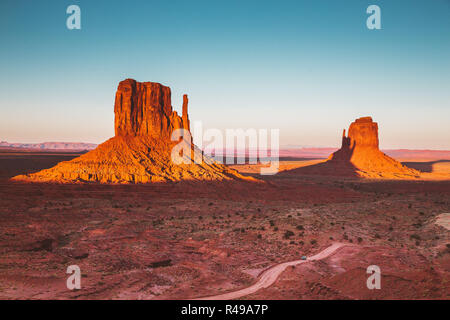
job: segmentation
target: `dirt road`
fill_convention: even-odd
[[[262,272],[257,282],[249,287],[235,291],[223,294],[212,296],[195,299],[198,300],[230,300],[235,299],[252,294],[263,288],[266,288],[273,284],[281,274],[287,267],[309,262],[323,259],[331,255],[337,250],[342,247],[348,245],[341,243],[335,243],[322,251],[306,260],[297,260],[278,264]]]

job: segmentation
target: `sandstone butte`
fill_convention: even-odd
[[[301,168],[301,172],[312,174],[334,175],[345,176],[357,176],[365,178],[409,179],[415,179],[420,178],[421,173],[414,169],[409,168],[385,154],[379,149],[378,124],[373,121],[371,117],[363,117],[356,120],[350,125],[347,136],[344,128],[341,148],[329,156],[327,161],[308,167]]]
[[[203,161],[198,164],[194,163],[186,164],[173,164],[171,157],[172,148],[180,141],[171,141],[171,134],[176,129],[189,129],[190,125],[188,115],[188,97],[184,94],[182,113],[181,117],[172,109],[170,88],[154,82],[138,82],[132,79],[127,79],[120,82],[116,93],[114,110],[115,116],[115,136],[100,145],[95,149],[70,161],[61,162],[54,167],[30,174],[13,177],[15,181],[73,183],[93,182],[118,184],[162,182],[188,180],[212,180],[216,181],[227,180],[257,180],[252,178],[242,176],[235,170],[218,163],[203,155],[201,150],[192,145],[191,156],[203,157]]]

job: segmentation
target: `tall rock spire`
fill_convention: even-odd
[[[187,94],[184,94],[183,97],[182,116],[182,118],[183,128],[189,131],[190,131],[190,123],[188,115],[188,98]]]

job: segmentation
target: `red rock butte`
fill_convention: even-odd
[[[409,179],[415,179],[420,177],[420,172],[414,169],[408,168],[379,150],[378,125],[371,117],[362,117],[354,121],[349,127],[347,136],[344,128],[341,148],[337,151],[330,155],[326,162],[298,169],[301,172],[311,174],[333,175],[344,176],[357,176],[367,178]]]
[[[165,140],[170,139],[173,130],[181,128],[189,130],[189,119],[187,113],[188,102],[187,95],[183,95],[183,110],[182,117],[178,116],[177,112],[172,110],[171,99],[171,91],[169,87],[153,82],[145,82],[141,83],[131,79],[120,82],[116,93],[114,110],[115,114],[115,136],[142,136]]]
[[[59,163],[54,167],[30,174],[17,176],[11,179],[18,181],[71,183],[84,182],[113,183],[141,183],[192,180],[255,180],[241,175],[237,171],[215,162],[211,159],[203,155],[201,150],[192,145],[191,159],[203,159],[202,163],[177,164],[173,163],[171,157],[172,148],[180,142],[171,140],[172,132],[177,129],[189,129],[188,106],[188,97],[184,94],[181,118],[172,108],[170,88],[154,82],[138,82],[132,79],[127,79],[120,82],[116,93],[114,110],[115,114],[115,136],[100,145],[95,149],[77,158]]]

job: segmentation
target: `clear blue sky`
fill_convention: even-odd
[[[0,4],[0,140],[19,142],[65,141],[102,142],[113,135],[113,107],[115,90],[119,81],[129,77],[141,81],[156,81],[172,87],[173,108],[181,110],[181,95],[186,92],[190,98],[190,119],[203,121],[204,128],[280,128],[281,145],[338,146],[343,128],[357,117],[370,115],[379,123],[382,148],[419,148],[450,149],[450,0],[380,0],[240,1],[180,1],[44,0],[40,1],[2,0]],[[371,3],[381,6],[382,30],[367,30],[366,25],[366,9]],[[72,4],[80,5],[82,30],[66,29],[66,8]]]

